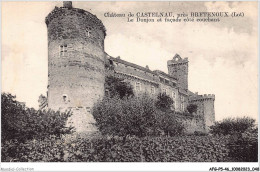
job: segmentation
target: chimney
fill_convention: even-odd
[[[72,7],[72,1],[63,1],[63,7],[66,8],[71,9]]]

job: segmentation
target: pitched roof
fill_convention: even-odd
[[[157,74],[153,71],[147,68],[137,65],[133,63],[128,62],[119,58],[115,58],[111,56],[108,57],[113,61],[125,64],[126,65],[130,66],[134,68],[136,68],[140,70],[144,70],[143,71],[151,73],[156,75]]]
[[[159,74],[163,75],[172,79],[177,80],[176,78],[170,75],[165,73],[165,72],[159,70],[155,70],[153,71]]]

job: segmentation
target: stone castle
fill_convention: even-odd
[[[104,40],[106,36],[106,29],[102,22],[94,15],[82,9],[73,8],[71,1],[64,1],[62,7],[56,7],[45,19],[48,31],[48,84],[47,101],[40,104],[54,110],[65,110],[69,109],[73,110],[73,117],[71,121],[76,127],[79,132],[84,131],[93,130],[93,126],[87,124],[95,122],[91,114],[91,109],[94,103],[103,97],[105,93],[104,85],[107,68],[106,66],[113,66],[113,74],[128,81],[133,86],[135,94],[146,93],[155,96],[163,92],[167,94],[174,100],[173,107],[175,111],[184,112],[188,104],[194,104],[198,105],[197,114],[201,118],[186,120],[185,121],[190,131],[208,131],[208,126],[212,125],[215,120],[214,104],[215,96],[210,94],[208,95],[199,95],[188,90],[188,58],[181,58],[177,53],[173,58],[167,62],[168,74],[158,70],[151,71],[148,66],[144,67],[125,61],[119,57],[115,58],[108,55],[104,49]]]

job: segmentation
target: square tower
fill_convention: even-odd
[[[173,77],[177,78],[177,83],[178,87],[179,87],[185,90],[186,92],[188,89],[188,58],[186,58],[182,59],[177,53],[173,58],[172,60],[168,60],[167,63],[168,71],[169,75],[173,76]]]

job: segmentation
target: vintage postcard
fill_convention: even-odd
[[[85,171],[120,170],[191,171],[195,170],[210,171],[259,171],[258,154],[258,44],[258,1],[216,1],[164,1],[160,2],[150,1],[139,2],[107,1],[54,1],[42,2],[22,1],[16,2],[6,1],[1,3],[2,25],[1,29],[2,41],[1,61],[2,67],[1,117],[1,171]],[[22,164],[15,162],[28,162]]]

